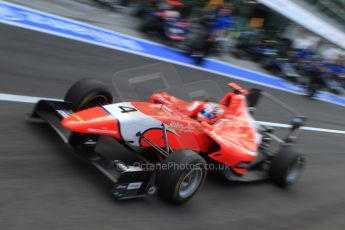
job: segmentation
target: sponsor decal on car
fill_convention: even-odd
[[[141,187],[142,183],[143,182],[132,182],[134,183],[129,183],[127,187],[127,190],[131,190],[138,189]]]
[[[88,131],[92,133],[96,133],[100,134],[98,133],[107,134],[117,134],[118,132],[114,130],[101,129],[89,128]]]
[[[56,111],[61,117],[66,118],[72,114],[74,112],[67,110],[56,110]]]

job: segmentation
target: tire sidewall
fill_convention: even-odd
[[[183,203],[187,201],[192,198],[204,183],[205,181],[207,172],[206,169],[200,161],[196,161],[192,163],[189,163],[194,166],[192,167],[197,167],[201,169],[203,173],[202,178],[198,186],[194,192],[188,197],[186,198],[182,198],[179,193],[180,189],[180,187],[185,177],[191,170],[183,170],[183,171],[178,178],[177,182],[174,187],[174,191],[173,196],[175,201],[176,199],[177,203]]]
[[[303,155],[298,153],[293,150],[292,146],[283,146],[280,151],[276,154],[271,163],[271,166],[269,171],[269,175],[272,180],[278,185],[284,187],[290,186],[291,185],[297,182],[301,175],[304,169],[305,165],[305,159]],[[288,176],[290,172],[291,168],[295,166],[295,164],[299,164],[298,167],[298,174],[297,178],[293,181],[288,181]]]
[[[94,100],[96,96],[102,97],[106,100],[106,104],[110,104],[113,100],[111,90],[102,82],[98,80],[90,78],[86,78],[78,81],[73,85],[70,88],[66,93],[64,98],[65,102],[71,103],[71,107],[74,112],[79,111],[87,108],[87,104]]]
[[[172,203],[179,204],[184,203],[193,197],[202,186],[206,178],[207,172],[206,167],[206,163],[204,159],[196,153],[189,150],[179,150],[171,154],[162,164],[167,164],[166,169],[157,171],[157,176],[156,180],[159,190],[158,190],[162,198]],[[199,167],[202,171],[203,175],[201,180],[198,186],[194,192],[190,196],[183,198],[180,196],[179,191],[181,185],[185,177],[194,167]],[[172,168],[168,168],[171,163],[178,165],[179,164],[185,164],[187,168],[180,169]]]

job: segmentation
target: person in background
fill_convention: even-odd
[[[149,13],[154,12],[158,7],[160,1],[158,0],[143,0],[138,3],[137,8],[134,14],[136,16],[142,18],[140,17],[144,17]]]
[[[221,6],[214,10],[213,16],[205,24],[205,32],[201,39],[202,40],[199,44],[199,50],[202,54],[197,57],[196,62],[198,65],[202,64],[204,59],[209,55],[211,50],[215,47],[218,38],[225,36],[228,31],[231,27],[233,23],[232,12],[232,4],[228,3],[221,4]]]
[[[307,93],[306,96],[310,98],[314,98],[318,91],[319,91],[325,87],[325,83],[323,79],[323,76],[329,75],[329,71],[325,68],[323,67],[323,63],[321,59],[317,58],[310,61],[308,62],[310,63],[306,65],[305,71],[305,75],[309,78],[306,89],[307,89]]]
[[[213,10],[218,8],[224,4],[224,1],[222,0],[210,0],[206,5],[206,10]]]

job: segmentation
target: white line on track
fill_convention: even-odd
[[[0,93],[0,101],[20,102],[27,103],[36,103],[40,100],[52,100],[61,101],[57,99],[47,98],[40,97],[26,96],[19,95],[9,94]]]
[[[18,102],[25,103],[36,103],[40,100],[47,100],[62,101],[61,99],[47,98],[42,97],[26,96],[22,95],[8,94],[0,93],[0,101]],[[341,130],[327,129],[323,128],[311,127],[302,127],[302,130],[319,132],[337,134],[345,134],[345,131]],[[292,127],[289,124],[277,123],[272,122],[258,121],[261,125],[265,125],[274,127],[283,128],[288,128]]]
[[[341,130],[337,130],[321,128],[313,127],[308,127],[304,126],[306,127],[302,127],[302,130],[311,131],[322,132],[326,133],[341,134],[345,134],[345,131]],[[258,121],[261,125],[265,125],[274,127],[285,128],[289,128],[292,126],[288,124],[276,123],[272,122]]]

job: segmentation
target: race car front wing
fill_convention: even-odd
[[[87,136],[72,132],[64,128],[61,124],[61,120],[73,113],[69,103],[58,101],[41,100],[36,105],[31,116],[34,118],[41,118],[51,126],[59,135],[66,144],[72,148],[74,153],[79,157],[93,165],[113,183],[112,193],[115,198],[120,199],[126,199],[145,196],[154,194],[156,190],[154,183],[154,170],[149,167],[146,170],[139,167],[130,166],[119,160],[110,159],[95,151],[95,147],[98,142],[98,136]],[[139,161],[144,160],[140,158]]]

